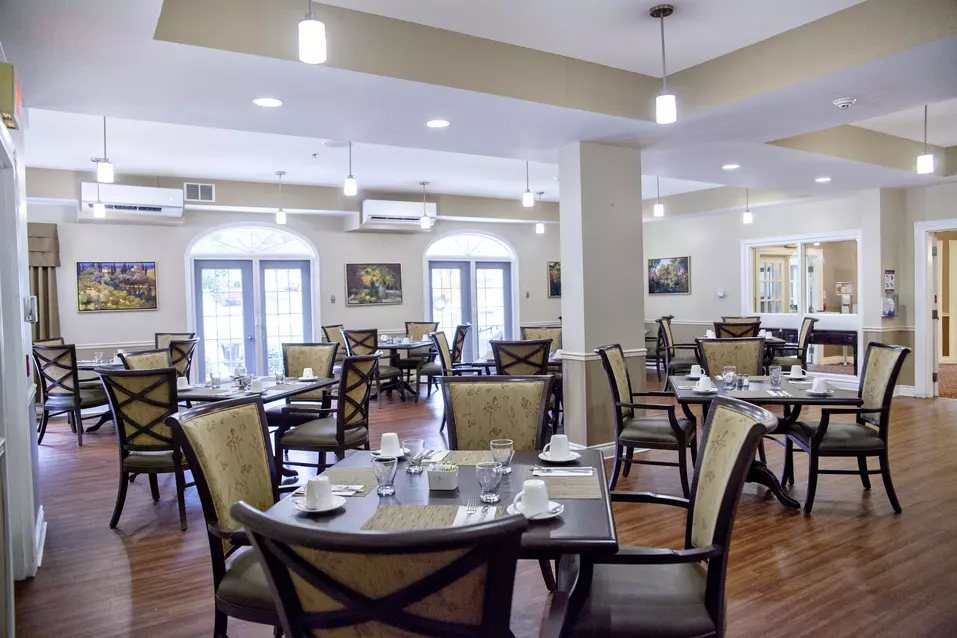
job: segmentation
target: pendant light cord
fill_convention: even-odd
[[[659,178],[660,177],[656,176],[656,203],[660,203],[660,185]]]
[[[530,162],[526,161],[526,191],[530,190],[529,169],[529,163]]]
[[[306,0],[307,4],[307,12],[306,19],[313,19],[314,17],[312,11],[312,0]]]
[[[283,195],[282,191],[283,181],[282,182],[283,175],[279,173],[279,195],[280,203],[279,210],[282,211],[283,209]]]
[[[106,117],[104,114],[103,119],[103,158],[106,159],[108,158],[107,149],[107,124]],[[925,112],[925,139],[926,137],[926,110]]]
[[[661,45],[662,59],[662,67],[663,93],[667,93],[667,80],[666,63],[665,42],[664,19],[664,14],[659,18],[660,24]]]
[[[927,133],[928,111],[928,105],[925,104],[924,109],[924,153],[927,154]]]
[[[352,174],[352,143],[350,140],[349,145],[349,175],[351,178]]]
[[[746,188],[746,212],[750,212],[749,203],[749,190],[750,189]]]

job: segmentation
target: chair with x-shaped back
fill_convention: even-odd
[[[182,377],[189,378],[193,359],[199,341],[198,337],[189,339],[181,339],[171,340],[168,345],[172,366],[176,369],[178,376]]]
[[[540,340],[508,341],[494,340],[490,342],[498,375],[516,375],[523,376],[548,374],[548,361],[552,339],[542,339]]]
[[[342,333],[345,339],[348,356],[374,356],[378,349],[378,329],[364,329],[362,330],[343,330]],[[401,379],[402,375],[402,370],[389,364],[382,360],[376,370],[375,380],[375,389],[378,407],[382,408],[382,393],[384,389],[390,392],[397,389],[401,399],[405,401],[405,395]],[[384,378],[387,382],[384,388],[382,382]]]
[[[38,444],[42,442],[50,416],[66,413],[71,426],[76,433],[78,446],[82,446],[84,429],[82,425],[82,410],[108,405],[107,396],[102,386],[85,385],[79,378],[75,346],[71,344],[61,345],[33,346],[33,357],[36,371],[39,377],[42,396],[42,414],[38,429]],[[99,417],[100,420],[96,427],[109,419],[109,410],[101,414],[89,415]]]
[[[241,501],[232,506],[232,516],[245,526],[263,565],[286,635],[294,638],[332,633],[346,635],[398,635],[475,637],[512,636],[509,623],[515,574],[522,533],[528,525],[523,516],[505,516],[490,522],[455,528],[387,533],[366,532],[340,533],[281,522]]]

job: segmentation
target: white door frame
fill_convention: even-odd
[[[931,315],[935,291],[930,288],[930,269],[932,265],[932,233],[957,229],[957,218],[914,222],[915,288],[915,378],[914,391],[916,397],[930,397],[934,396],[932,379],[934,356],[933,322]]]

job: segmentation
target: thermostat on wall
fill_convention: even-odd
[[[717,298],[721,299],[725,298],[725,291],[722,289],[718,289],[717,288],[716,293]]]

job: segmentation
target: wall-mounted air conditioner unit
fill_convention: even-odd
[[[81,187],[81,198],[78,214],[78,221],[93,220],[93,206],[98,198],[105,204],[107,220],[128,222],[151,223],[180,223],[183,215],[183,190],[177,189],[109,184],[101,184],[82,182]]]
[[[347,215],[344,222],[344,230],[348,232],[352,231],[367,232],[429,232],[421,227],[421,218],[423,214],[423,203],[419,202],[376,200],[364,200],[360,212]],[[433,203],[426,203],[424,209],[425,214],[434,222],[437,216],[437,205]]]

